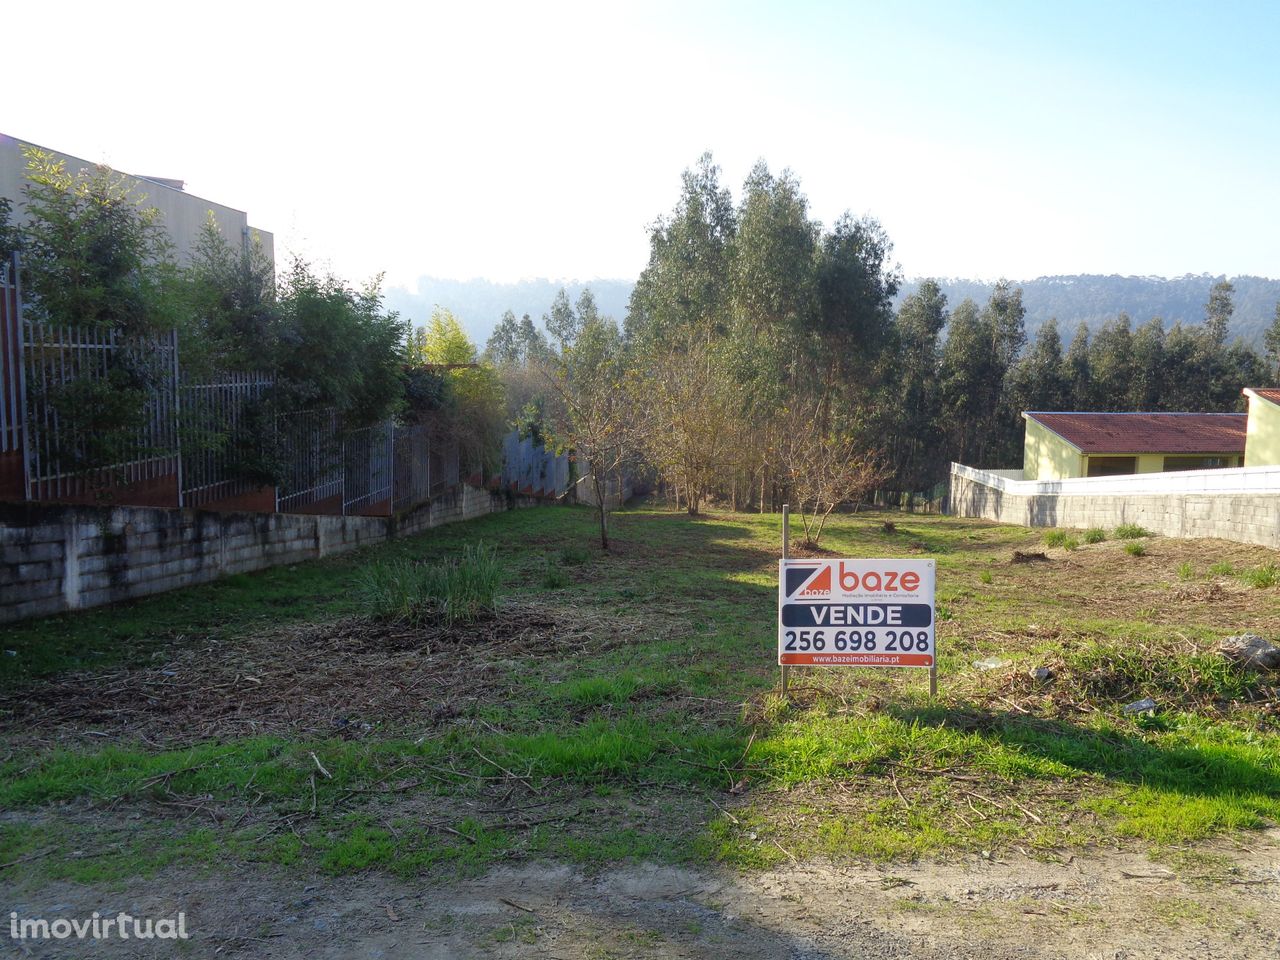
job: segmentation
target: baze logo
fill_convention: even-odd
[[[840,561],[837,577],[833,577],[834,563],[818,563],[786,566],[786,599],[803,599],[830,598],[833,594],[833,580],[838,579],[840,594],[869,593],[914,593],[921,588],[920,574],[910,570],[904,572],[891,569],[875,569],[859,571],[846,567],[845,561]]]
[[[821,566],[803,567],[790,566],[786,568],[786,597],[791,598],[803,598],[830,597],[832,588],[832,567],[825,564]]]

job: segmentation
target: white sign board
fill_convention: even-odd
[[[780,561],[778,617],[778,661],[781,665],[903,667],[935,667],[935,562],[931,560],[869,559],[795,559]]]

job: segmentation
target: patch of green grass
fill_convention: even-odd
[[[1234,574],[1235,570],[1234,565],[1228,561],[1220,561],[1212,564],[1208,567],[1208,573],[1212,576],[1230,576]]]
[[[1107,540],[1107,536],[1106,531],[1100,528],[1089,528],[1083,536],[1083,541],[1087,544],[1095,544],[1103,542]]]
[[[1047,546],[1054,547],[1060,547],[1064,546],[1069,538],[1068,532],[1064,530],[1053,530],[1046,532],[1043,536],[1043,541]]]
[[[1130,541],[1125,543],[1124,549],[1127,554],[1131,556],[1138,557],[1144,556],[1146,552],[1146,546],[1140,541]]]
[[[1268,588],[1276,586],[1280,581],[1280,566],[1272,562],[1270,562],[1243,571],[1240,575],[1240,580],[1247,585],[1256,588]]]
[[[1115,529],[1114,534],[1117,539],[1121,539],[1128,540],[1142,538],[1152,537],[1156,534],[1138,525],[1129,523],[1131,524],[1122,524]]]
[[[555,696],[578,709],[591,709],[605,705],[620,706],[632,698],[642,686],[641,682],[635,675],[623,674],[614,676],[588,677],[568,681],[556,690]]]
[[[1194,579],[1195,573],[1194,565],[1189,561],[1185,561],[1178,565],[1177,572],[1179,579],[1186,581]]]
[[[789,700],[778,698],[774,629],[779,519],[776,515],[689,517],[641,509],[615,515],[616,554],[591,554],[590,570],[566,579],[549,612],[580,609],[591,633],[600,617],[626,618],[625,632],[574,643],[563,657],[503,647],[489,655],[477,630],[476,673],[501,678],[491,691],[480,685],[460,716],[426,729],[380,726],[362,741],[275,735],[165,751],[137,745],[22,755],[0,763],[0,807],[44,826],[13,825],[10,858],[0,830],[0,862],[79,841],[45,811],[77,798],[120,813],[193,797],[226,813],[221,824],[181,845],[173,822],[158,822],[144,843],[177,863],[264,861],[330,873],[472,871],[506,859],[541,856],[599,865],[623,859],[708,860],[754,867],[817,856],[892,859],[1016,844],[1037,850],[1118,835],[1171,845],[1280,818],[1280,739],[1253,705],[1261,680],[1201,650],[1225,628],[1246,629],[1257,610],[1217,610],[1171,629],[1160,621],[1165,587],[1114,576],[1124,557],[1097,551],[1069,577],[1054,578],[1048,565],[1007,565],[1010,549],[1031,549],[1043,531],[939,517],[913,517],[908,538],[937,561],[942,695],[927,703],[919,671],[797,670]],[[183,619],[176,606],[138,606],[128,639],[108,633],[121,611],[92,611],[60,622],[81,643],[106,627],[103,649],[162,641],[185,629],[195,641],[300,618],[323,621],[359,611],[353,584],[372,566],[399,561],[430,567],[481,536],[496,547],[511,592],[538,603],[547,570],[562,574],[593,534],[589,510],[512,511],[352,555],[280,571],[271,602],[249,598],[253,580],[219,585],[242,601],[209,630]],[[898,556],[904,538],[884,538],[877,515],[833,516],[822,543],[839,556]],[[978,676],[971,661],[990,655],[1051,664],[1055,679],[1032,690],[1021,670]],[[513,827],[496,802],[512,790],[566,819]],[[103,863],[111,874],[156,860],[132,841]],[[28,652],[57,631],[20,624],[14,646]],[[1127,718],[1119,707],[1149,694],[1160,703],[1155,717]],[[297,813],[297,828],[262,839],[263,825]],[[177,594],[208,614],[201,588]]]

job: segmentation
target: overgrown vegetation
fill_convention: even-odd
[[[482,543],[464,546],[459,557],[426,564],[401,558],[370,565],[362,574],[360,587],[371,614],[376,617],[414,624],[437,622],[447,627],[472,622],[495,611],[502,580],[502,570],[495,550]]]

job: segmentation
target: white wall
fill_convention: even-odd
[[[157,209],[165,228],[174,244],[177,261],[182,264],[189,259],[202,227],[211,213],[227,242],[239,247],[246,228],[258,236],[267,254],[274,261],[274,235],[249,226],[246,212],[210,201],[171,187],[129,176],[138,196],[145,195],[144,205]],[[30,144],[0,133],[0,196],[13,201],[15,220],[23,221],[25,212],[24,188],[28,182],[26,175],[27,162],[22,149]],[[55,151],[47,150],[65,162],[69,174],[92,167],[92,162]],[[162,171],[149,171],[150,175],[161,176]]]

